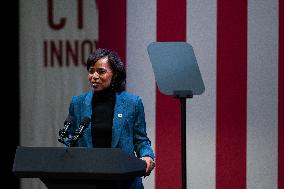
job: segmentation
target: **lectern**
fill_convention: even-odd
[[[39,178],[47,187],[52,189],[56,188],[81,189],[99,189],[105,183],[114,183],[119,188],[123,186],[124,181],[145,175],[145,161],[137,158],[134,154],[129,154],[117,148],[95,148],[73,147],[32,147],[18,146],[15,156],[13,168],[13,171],[16,176],[20,178]]]

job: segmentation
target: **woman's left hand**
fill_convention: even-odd
[[[144,157],[140,158],[146,162],[146,171],[145,176],[149,176],[151,172],[154,168],[155,167],[155,163],[151,157],[146,156]]]

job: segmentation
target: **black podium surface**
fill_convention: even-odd
[[[117,148],[94,148],[72,147],[67,148],[63,147],[28,147],[18,146],[15,156],[13,168],[13,171],[16,176],[20,178],[39,178],[49,188],[101,188],[96,186],[98,184],[114,182],[118,186],[120,182],[130,180],[145,174],[145,162],[132,154],[129,154]]]

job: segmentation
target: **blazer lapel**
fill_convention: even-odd
[[[114,149],[118,143],[120,137],[121,131],[122,126],[123,126],[126,114],[125,113],[126,108],[125,105],[125,101],[124,97],[123,92],[119,94],[117,92],[116,95],[116,101],[114,110],[114,114],[112,130],[112,143],[111,145]]]
[[[89,117],[91,120],[92,110],[92,101],[93,93],[95,92],[91,91],[86,95],[86,97],[83,104],[84,107],[82,108],[83,112],[82,110],[81,120],[85,117]],[[83,135],[85,139],[87,147],[91,147],[93,146],[92,142],[91,138],[92,140],[91,131],[91,121],[88,126],[85,130],[84,132],[85,134]]]
[[[92,101],[93,93],[95,92],[91,91],[86,95],[86,98],[84,100],[84,105],[82,114],[82,118],[87,117],[91,118],[92,110]]]

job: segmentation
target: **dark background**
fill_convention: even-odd
[[[15,177],[12,171],[14,157],[16,148],[19,144],[19,85],[19,16],[19,0],[12,0],[10,1],[5,1],[1,2],[1,38],[1,99],[1,129],[0,142],[1,146],[0,163],[0,168],[1,188],[6,186],[8,188],[19,188],[19,179]]]

